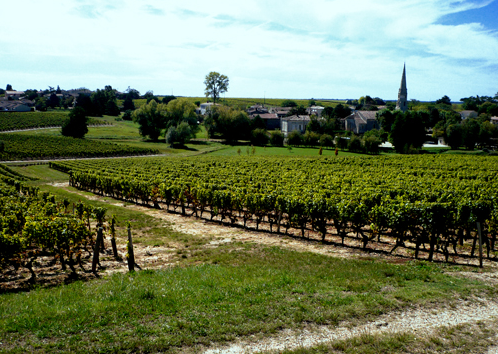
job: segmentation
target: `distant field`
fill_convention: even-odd
[[[241,109],[245,109],[253,105],[258,105],[275,106],[281,106],[286,99],[265,98],[222,98],[217,102],[223,104]],[[316,104],[326,107],[334,107],[340,103],[344,104],[346,100],[315,100]],[[205,103],[208,99],[205,97],[183,97],[193,103],[197,102]],[[291,99],[299,105],[308,106],[309,102],[309,99]],[[134,102],[136,108],[139,108],[146,103],[146,99],[135,99]],[[118,100],[118,105],[122,104],[123,100]],[[158,96],[161,98],[163,96]]]
[[[68,120],[68,116],[67,112],[0,112],[0,131],[18,130],[49,127],[54,126],[61,126],[64,122]],[[90,118],[88,123],[91,125],[98,125],[107,124],[105,121],[94,118]]]
[[[0,161],[6,161],[32,159],[59,158],[72,157],[104,157],[154,154],[159,152],[155,149],[134,147],[104,142],[93,141],[86,139],[77,139],[59,136],[28,135],[18,134],[4,134],[0,137],[5,145],[5,151],[0,153]]]

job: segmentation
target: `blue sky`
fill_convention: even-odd
[[[243,2],[220,0],[205,1],[189,0],[175,2],[154,0],[26,0],[21,4],[11,1],[2,5],[2,20],[0,24],[0,88],[12,83],[14,89],[43,88],[59,85],[65,89],[81,87],[95,89],[110,85],[122,91],[130,86],[142,92],[152,90],[157,94],[170,94],[202,97],[204,76],[213,70],[229,76],[230,84],[226,97],[326,98],[357,98],[366,94],[387,99],[396,99],[404,61],[407,67],[408,99],[435,100],[447,94],[453,101],[472,95],[496,95],[498,88],[498,0],[459,1],[437,0],[309,0],[305,2],[296,0],[247,0]]]

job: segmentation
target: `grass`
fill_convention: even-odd
[[[240,150],[240,156],[252,155],[261,156],[318,156],[320,148],[291,147],[254,147],[255,151],[253,155],[252,151],[252,147],[247,145],[233,146],[226,145],[226,148],[210,152],[209,155],[216,156],[235,156],[239,155],[239,148]],[[335,156],[335,149],[322,149],[322,156]],[[342,157],[347,156],[356,156],[359,154],[346,151],[338,150],[338,156]]]
[[[471,281],[453,278],[443,274],[438,267],[415,262],[402,266],[380,262],[337,259],[309,253],[302,253],[247,244],[239,244],[203,254],[201,258],[189,254],[190,262],[203,260],[205,264],[128,274],[117,274],[103,279],[85,283],[79,282],[57,288],[36,290],[26,294],[3,294],[0,306],[0,342],[17,344],[9,352],[35,351],[66,352],[146,352],[157,351],[172,352],[180,347],[221,342],[258,333],[267,334],[286,328],[296,328],[310,322],[318,324],[335,324],[343,320],[360,319],[364,320],[402,307],[434,301],[445,302],[457,296],[469,296],[475,292],[493,293],[490,289]]]
[[[442,327],[436,330],[434,334],[430,335],[420,335],[405,332],[399,333],[390,333],[379,335],[366,334],[361,336],[341,341],[336,341],[311,348],[301,348],[293,350],[286,350],[279,353],[286,354],[326,354],[330,353],[361,354],[408,353],[462,353],[485,353],[489,347],[498,344],[497,336],[498,332],[498,320],[487,322],[480,322],[473,324],[465,324],[448,327]]]

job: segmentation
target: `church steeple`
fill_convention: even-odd
[[[407,94],[406,77],[406,65],[404,64],[403,72],[401,82],[400,88],[398,94],[398,98],[397,102],[396,109],[405,112],[408,110]]]

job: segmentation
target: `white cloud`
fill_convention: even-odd
[[[0,70],[0,77],[18,87],[43,87],[60,83],[67,87],[84,86],[95,88],[110,84],[121,89],[130,85],[144,92],[151,88],[157,93],[170,93],[173,87],[175,94],[203,95],[202,78],[211,70],[222,72],[231,78],[229,96],[261,96],[265,90],[268,97],[354,97],[366,94],[391,99],[396,98],[403,62],[407,62],[409,94],[418,99],[435,99],[446,94],[455,99],[472,94],[492,94],[497,77],[488,74],[498,66],[498,39],[496,33],[476,23],[438,25],[438,19],[448,14],[496,4],[491,1],[395,0],[364,0],[352,2],[345,0],[274,1],[248,0],[243,3],[220,0],[208,2],[192,0],[173,5],[157,0],[134,1],[60,0],[27,0],[21,13],[12,1],[4,5],[3,12],[13,15],[4,17],[0,23],[0,31],[9,35],[0,37],[0,55],[4,64]]]

